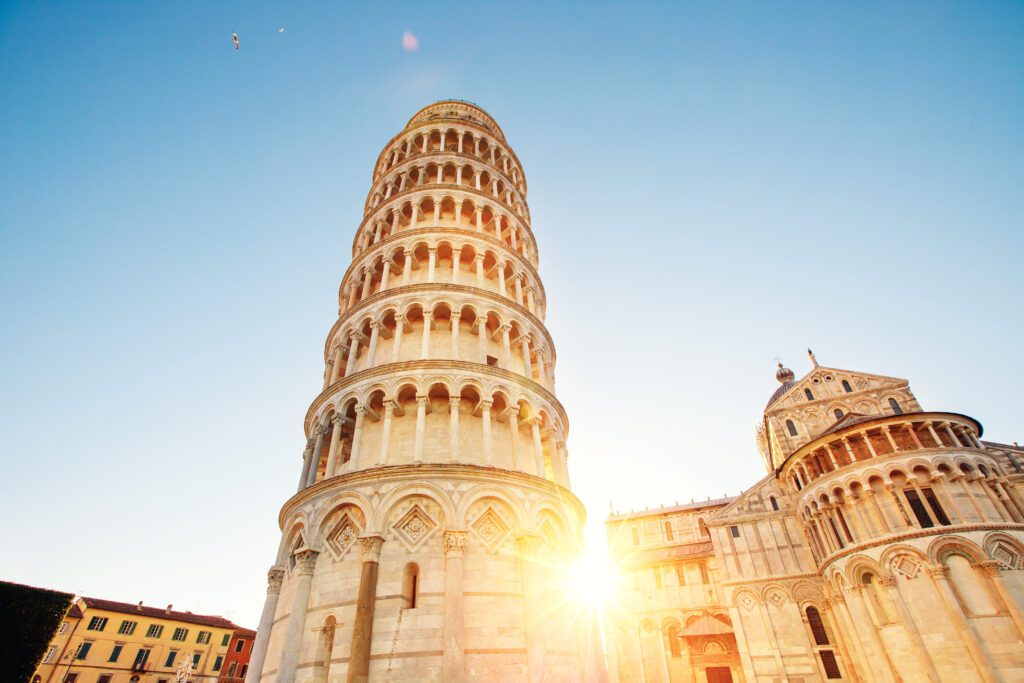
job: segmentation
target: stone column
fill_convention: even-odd
[[[523,356],[524,370],[524,375],[529,379],[533,378],[530,351],[530,345],[531,339],[529,335],[521,335],[519,339],[521,347],[521,352]]]
[[[451,314],[451,340],[452,350],[451,355],[454,360],[460,360],[459,345],[459,329],[461,317],[461,312],[453,311]]]
[[[965,617],[959,602],[948,580],[948,570],[943,564],[927,566],[927,572],[939,594],[947,619],[961,637],[980,677],[987,683],[993,683],[997,680],[993,673],[993,666],[983,649],[975,631],[969,621]]]
[[[484,287],[484,280],[485,278],[483,265],[485,257],[483,254],[477,254],[475,259],[477,287],[483,289]]]
[[[353,433],[352,445],[349,462],[351,471],[358,469],[359,465],[358,461],[362,434],[365,417],[367,410],[366,406],[359,404],[355,406],[356,418]]]
[[[487,337],[486,318],[480,317],[477,320],[477,330],[479,346],[479,351],[480,355],[479,362],[483,364],[487,364]]]
[[[457,247],[453,249],[452,262],[452,277],[451,281],[454,285],[459,283],[461,257],[461,247]]]
[[[312,577],[318,555],[317,551],[306,548],[295,553],[295,567],[292,579],[295,583],[292,603],[276,679],[277,683],[294,683],[298,661],[301,652]]]
[[[394,363],[399,361],[403,335],[406,319],[404,315],[399,314],[395,316],[396,322],[396,326],[391,358],[391,362]]]
[[[391,258],[385,255],[382,260],[382,276],[380,288],[380,291],[383,292],[388,289],[389,283],[391,264]]]
[[[516,295],[516,302],[523,305],[524,297],[522,283],[523,277],[521,274],[517,274],[513,279]]]
[[[303,454],[303,466],[297,491],[302,491],[305,487],[311,465],[313,448],[313,444],[312,440],[307,440],[307,444]]]
[[[543,627],[545,611],[540,603],[543,597],[540,590],[543,579],[540,570],[540,560],[537,556],[541,545],[541,539],[537,534],[521,534],[516,540],[521,569],[522,578],[521,582],[524,598],[525,631],[527,644],[528,676],[529,683],[540,683],[544,678],[545,670],[546,646]]]
[[[350,334],[350,339],[349,352],[345,372],[346,377],[350,376],[353,372],[358,353],[360,333],[353,330]]]
[[[343,365],[343,349],[340,341],[334,350],[334,362],[333,366],[334,370],[330,383],[332,383],[341,377]]]
[[[389,448],[393,417],[396,405],[396,401],[388,399],[383,402],[384,413],[380,449],[377,464],[384,465],[388,463],[389,459]]]
[[[359,538],[362,554],[362,566],[350,654],[350,658],[346,683],[368,683],[368,677],[379,565],[380,552],[384,537],[377,535],[370,535]]]
[[[925,676],[927,680],[936,682],[940,681],[938,673],[920,634],[920,631],[905,603],[896,583],[896,579],[891,576],[881,576],[878,581],[886,588],[890,600],[897,612],[914,654],[919,661],[920,671]]]
[[[532,437],[535,456],[536,468],[536,475],[541,478],[545,477],[544,457],[539,424],[540,424],[540,417],[535,417],[530,420]]]
[[[556,479],[558,483],[569,489],[570,484],[567,463],[567,456],[568,458],[566,443],[561,440],[557,440],[555,446],[555,451],[557,455],[557,462],[555,467],[556,471]]]
[[[437,246],[432,246],[428,248],[428,272],[427,281],[432,283],[436,281],[436,266]]]
[[[843,598],[835,596],[826,596],[823,606],[833,628],[833,632],[843,658],[847,672],[855,683],[859,682],[862,678],[858,664],[859,654],[853,649],[859,645],[853,633],[848,631],[836,603]],[[807,616],[805,611],[802,616]]]
[[[506,370],[510,368],[511,360],[511,349],[510,334],[511,326],[509,323],[505,323],[498,329],[502,336],[503,352],[504,358],[503,366]]]
[[[342,439],[341,433],[344,417],[336,412],[332,419],[332,427],[333,427],[331,440],[325,472],[325,479],[332,477],[335,471],[337,454],[339,453]]]
[[[361,295],[360,299],[366,299],[370,293],[372,282],[372,270],[369,266],[363,267],[363,278]]]
[[[425,360],[430,358],[430,335],[433,317],[433,313],[428,311],[423,311],[423,328],[421,340],[421,359]]]
[[[321,456],[323,441],[327,431],[326,425],[317,426],[317,436],[310,463],[310,467],[307,474],[306,487],[312,486],[315,482]]]
[[[445,572],[443,666],[441,679],[446,683],[460,683],[465,680],[464,661],[465,656],[463,640],[464,622],[463,553],[467,537],[467,531],[448,530],[444,532]]]
[[[451,458],[453,462],[459,462],[459,422],[460,420],[459,409],[461,398],[457,396],[453,397],[449,397],[450,415],[450,448]]]
[[[851,610],[852,622],[855,626],[860,625],[867,630],[869,637],[874,649],[886,659],[888,673],[897,671],[893,665],[892,657],[881,638],[870,615],[863,593],[862,586],[854,585],[849,588],[850,594],[855,598],[847,603]],[[877,663],[872,668],[877,671]]]
[[[536,308],[534,294],[534,288],[531,284],[526,290],[528,310],[536,316]]]
[[[492,400],[485,399],[480,401],[480,406],[482,414],[483,445],[484,459],[484,464],[488,465],[492,464],[491,424],[491,408],[493,404]]]
[[[272,566],[268,572],[268,580],[267,595],[258,626],[256,637],[252,646],[249,661],[249,667],[245,679],[245,683],[259,683],[278,602],[281,586],[285,573],[282,567]]]
[[[519,460],[518,453],[519,432],[518,421],[519,409],[516,405],[506,408],[505,414],[508,420],[510,429],[510,441],[511,451],[512,469],[517,470],[522,470]]]
[[[335,365],[333,357],[330,357],[327,362],[323,382],[322,391],[326,390],[331,383],[333,378]]]
[[[378,344],[380,327],[380,322],[374,320],[370,322],[371,333],[367,355],[366,365],[366,369],[372,368],[376,365],[375,358]]]
[[[505,266],[505,262],[503,261],[497,264],[498,277],[499,289],[499,293],[503,296],[507,296],[507,291],[505,279],[505,274],[504,270]]]
[[[425,395],[416,395],[417,407],[414,450],[414,462],[418,463],[422,462],[425,436],[425,418],[429,404],[429,396]]]
[[[404,253],[404,267],[402,277],[402,285],[405,286],[410,284],[411,278],[412,263],[413,253],[411,249],[407,249]]]

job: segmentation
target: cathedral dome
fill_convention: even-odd
[[[776,379],[780,382],[780,386],[774,392],[766,405],[765,410],[766,410],[791,388],[794,384],[795,375],[792,370],[783,366],[780,360],[778,363],[778,369],[776,373]]]

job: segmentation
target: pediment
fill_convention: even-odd
[[[905,387],[909,384],[906,379],[820,366],[814,368],[802,378],[794,382],[790,388],[769,407],[768,414],[784,410],[789,410],[813,402],[834,400],[859,394],[865,392],[878,392]],[[844,380],[850,386],[849,392],[843,384]],[[813,397],[813,401],[807,395],[808,389]]]

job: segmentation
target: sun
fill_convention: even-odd
[[[591,552],[587,552],[568,567],[566,573],[567,591],[579,605],[601,611],[616,600],[621,577],[605,556]]]

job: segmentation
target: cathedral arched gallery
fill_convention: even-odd
[[[816,365],[801,379],[781,365],[758,435],[767,475],[738,497],[610,517],[606,522],[612,556],[628,578],[603,620],[604,636],[566,595],[565,572],[581,551],[585,510],[570,488],[567,461],[568,418],[554,391],[557,354],[544,320],[548,297],[540,277],[523,168],[494,118],[473,104],[449,99],[419,110],[380,153],[339,292],[338,316],[324,343],[324,377],[304,419],[306,440],[297,489],[280,510],[281,543],[269,569],[267,594],[246,683],[405,681],[772,681],[1024,681],[1024,450],[982,440],[982,424],[965,414],[923,411],[905,380]]]

